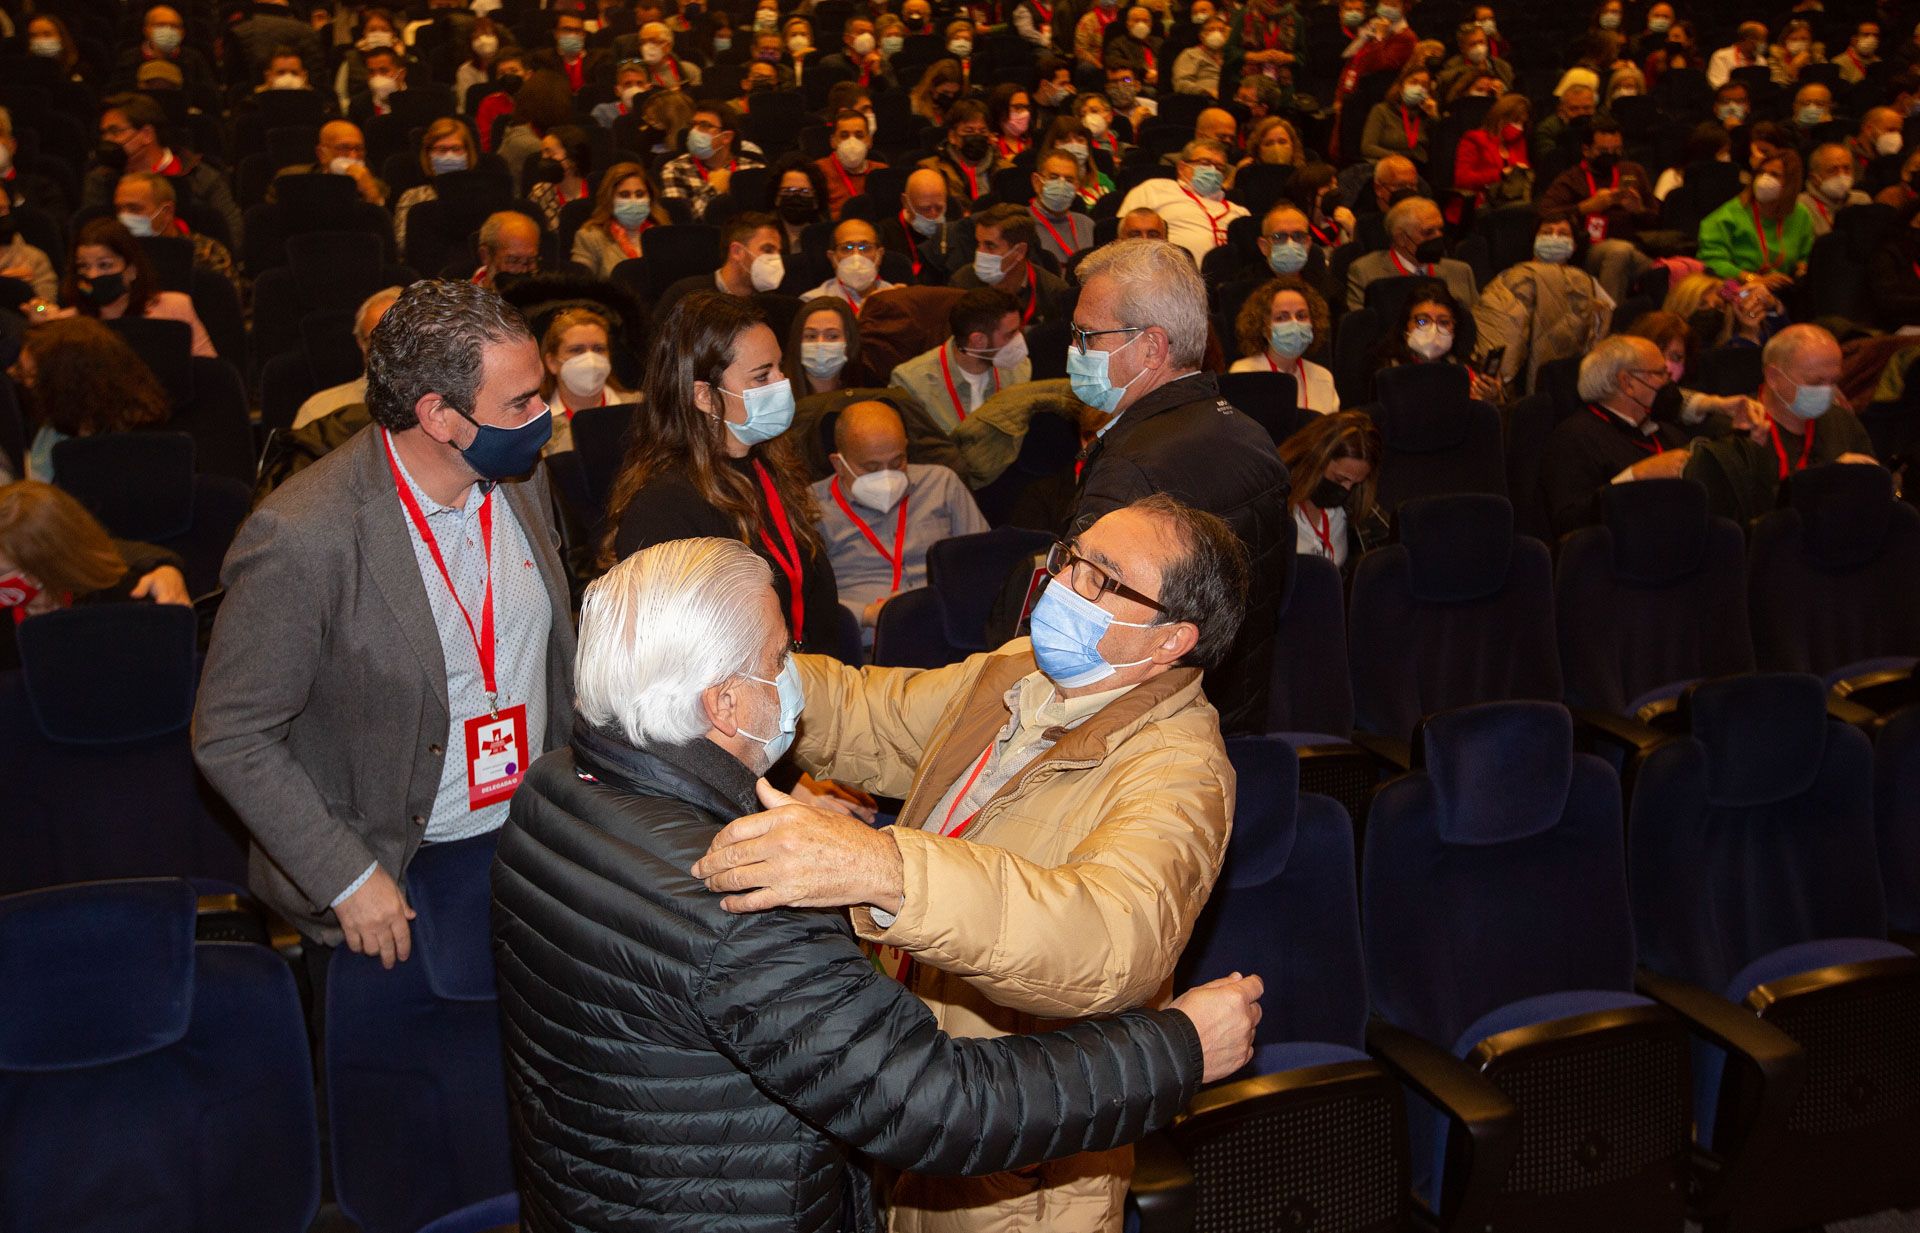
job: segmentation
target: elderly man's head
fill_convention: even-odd
[[[1633,424],[1643,424],[1650,415],[1658,392],[1672,380],[1663,353],[1654,342],[1637,336],[1611,335],[1601,340],[1582,358],[1577,377],[1577,392],[1584,401],[1607,408]]]
[[[1388,211],[1385,218],[1385,228],[1392,247],[1406,259],[1429,263],[1439,260],[1442,253],[1436,250],[1443,247],[1444,221],[1436,202],[1422,197],[1404,198]]]
[[[538,272],[541,234],[539,225],[530,217],[517,211],[508,210],[489,215],[479,230],[478,245],[483,264],[496,277],[501,274],[528,275]]]
[[[1116,416],[1146,393],[1197,369],[1204,356],[1208,332],[1205,286],[1187,251],[1157,240],[1125,240],[1106,245],[1089,255],[1080,267],[1081,293],[1073,314],[1074,337],[1069,346],[1068,368],[1076,397]]]
[[[1559,97],[1557,113],[1565,121],[1570,122],[1591,117],[1595,114],[1597,95],[1593,87],[1583,84],[1575,84],[1567,87]]]
[[[1144,206],[1130,211],[1120,219],[1117,238],[1121,240],[1140,239],[1150,239],[1164,241],[1168,240],[1168,229],[1164,218],[1155,211]]]
[[[1224,147],[1231,148],[1238,131],[1237,121],[1233,113],[1222,108],[1206,108],[1196,118],[1194,133],[1195,139],[1215,141]]]
[[[1807,421],[1818,419],[1831,407],[1842,368],[1842,351],[1835,337],[1821,326],[1800,323],[1782,330],[1769,341],[1762,352],[1763,373],[1761,397],[1769,416],[1796,433],[1802,431]]]
[[[1182,150],[1178,166],[1178,181],[1202,197],[1217,198],[1222,194],[1226,176],[1230,168],[1228,146],[1216,140],[1197,138],[1188,142]]]
[[[691,538],[660,543],[627,557],[587,588],[582,605],[575,668],[576,708],[587,724],[614,732],[630,746],[659,748],[708,739],[757,774],[764,773],[790,744],[798,714],[799,690],[789,662],[791,644],[766,562],[741,542],[715,538]]]
[[[391,286],[377,291],[365,299],[356,310],[353,329],[355,340],[363,357],[367,356],[373,331],[405,289],[399,286]]]
[[[860,504],[885,511],[892,509],[907,489],[907,437],[899,411],[885,402],[865,401],[850,405],[840,412],[834,427],[835,450],[828,458],[847,494]]]
[[[1166,494],[1156,494],[1106,514],[1049,554],[1050,581],[1031,618],[1032,637],[1038,665],[1065,697],[1134,685],[1181,666],[1208,668],[1221,661],[1244,616],[1249,571],[1246,550],[1221,518],[1187,507]]]
[[[1396,195],[1418,191],[1418,170],[1412,162],[1403,156],[1390,155],[1376,162],[1372,177],[1372,184],[1378,209],[1384,213],[1392,206]]]

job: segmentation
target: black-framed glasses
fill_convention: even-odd
[[[1097,602],[1104,595],[1110,593],[1143,605],[1155,611],[1164,613],[1165,609],[1160,602],[1114,579],[1104,568],[1074,552],[1071,545],[1064,541],[1055,541],[1049,548],[1045,565],[1049,578],[1057,578],[1071,567],[1069,585],[1084,598]]]
[[[1090,351],[1089,345],[1092,339],[1108,334],[1137,333],[1149,328],[1145,326],[1130,326],[1099,330],[1087,330],[1077,325],[1070,325],[1071,339],[1072,344],[1083,356]]]

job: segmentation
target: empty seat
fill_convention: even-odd
[[[975,534],[949,537],[930,546],[927,559],[927,585],[900,593],[882,607],[875,631],[874,663],[892,666],[933,667],[960,661],[968,655],[988,649],[987,623],[994,604],[1016,570],[1028,568],[1053,540],[1044,532],[1005,527]]]
[[[1460,365],[1434,363],[1405,365],[1380,370],[1374,377],[1380,402],[1370,410],[1381,431],[1383,449],[1377,498],[1383,510],[1390,512],[1408,499],[1455,493],[1505,494],[1507,487],[1501,425],[1498,409],[1470,397],[1468,371]]]
[[[229,477],[196,473],[193,438],[178,432],[132,432],[79,437],[57,443],[53,455],[58,485],[81,501],[115,537],[154,544],[178,553],[184,561],[189,594],[198,598],[218,589],[221,563],[252,503],[247,486]]]
[[[6,1161],[7,1184],[0,1187],[0,1228],[71,1233],[303,1233],[318,1208],[320,1181],[312,1074],[299,996],[289,967],[273,950],[250,942],[195,941],[195,889],[183,880],[157,879],[64,886],[0,899],[0,981],[10,1005],[0,1020],[0,1157]]]

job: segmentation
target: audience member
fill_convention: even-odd
[[[570,259],[594,276],[605,278],[623,261],[644,256],[647,233],[666,224],[671,220],[654,212],[656,193],[644,166],[637,162],[619,162],[606,170],[596,194],[594,210],[575,232]]]
[[[187,294],[162,289],[153,263],[147,252],[116,218],[96,218],[79,229],[59,293],[64,309],[41,311],[43,306],[36,303],[26,319],[33,324],[71,313],[112,321],[127,315],[179,321],[189,325],[191,354],[212,359],[216,351]]]
[[[361,375],[349,381],[318,391],[306,399],[298,408],[290,427],[300,429],[345,407],[365,403],[367,399],[367,378],[364,369]],[[392,286],[373,293],[355,311],[353,329],[354,339],[364,361],[369,352],[373,330],[403,292],[404,288]]]
[[[1788,148],[1768,156],[1756,167],[1753,181],[1735,197],[1703,219],[1699,229],[1698,259],[1710,272],[1723,278],[1756,278],[1774,292],[1791,285],[1804,271],[1814,236],[1812,214],[1801,201],[1802,167],[1798,154]]]
[[[974,215],[974,258],[971,264],[954,271],[949,283],[960,290],[995,289],[1018,302],[1022,327],[1058,319],[1071,294],[1060,276],[1035,264],[1033,256],[1040,249],[1039,230],[1034,212],[1008,204],[998,204]]]
[[[1603,339],[1581,359],[1577,389],[1585,407],[1561,420],[1551,432],[1540,460],[1541,496],[1556,538],[1599,520],[1599,492],[1610,483],[1679,476],[1687,462],[1687,443],[1674,424],[1679,414],[1679,389],[1658,346],[1643,338],[1619,335]]]
[[[1299,408],[1324,415],[1341,410],[1331,371],[1304,356],[1326,353],[1324,340],[1331,334],[1331,316],[1326,300],[1299,277],[1284,274],[1260,286],[1241,306],[1236,321],[1236,340],[1242,356],[1231,365],[1230,372],[1280,372],[1294,377]]]
[[[948,316],[949,338],[938,346],[897,366],[888,379],[888,385],[904,391],[942,432],[948,435],[992,394],[1030,379],[1031,371],[1018,301],[996,289],[976,287],[955,302]]]
[[[1386,523],[1375,502],[1384,445],[1378,429],[1364,412],[1334,412],[1307,425],[1280,444],[1279,454],[1293,484],[1288,501],[1294,520],[1296,553],[1327,558],[1349,578],[1364,549],[1385,541]]]
[[[885,254],[876,229],[872,224],[860,219],[847,219],[834,228],[828,252],[828,258],[834,274],[812,292],[811,296],[833,296],[847,300],[857,315],[869,296],[889,289],[896,285],[880,277],[880,264]]]
[[[1141,209],[1152,210],[1165,221],[1170,241],[1190,252],[1197,266],[1209,252],[1226,243],[1227,231],[1234,220],[1249,215],[1246,207],[1224,199],[1225,178],[1231,166],[1226,146],[1212,140],[1196,139],[1183,146],[1177,166],[1177,179],[1156,178],[1145,180],[1128,192],[1118,211],[1125,215]]]
[[[573,307],[557,312],[548,324],[540,345],[544,373],[539,395],[555,412],[552,435],[543,452],[550,454],[572,449],[571,420],[579,409],[635,402],[637,395],[612,377],[611,324],[605,314],[590,307]]]
[[[58,292],[58,278],[48,254],[28,241],[21,230],[21,218],[15,213],[16,205],[4,189],[0,187],[0,278],[12,279],[26,285],[31,298],[46,302],[54,301]]]
[[[373,175],[366,165],[366,144],[361,129],[350,121],[336,120],[322,125],[317,138],[314,163],[294,164],[280,170],[275,177],[323,172],[347,176],[353,180],[363,200],[373,205],[386,206],[390,195],[389,187]]]
[[[570,202],[583,199],[591,192],[593,169],[591,146],[585,130],[575,125],[563,125],[550,130],[541,138],[540,157],[533,167],[527,197],[541,212],[545,227],[550,231],[559,229],[562,208]]]
[[[158,378],[118,334],[90,316],[72,316],[44,323],[27,334],[15,367],[25,395],[24,403],[38,425],[25,456],[27,478],[54,482],[53,449],[59,442],[73,438],[162,426],[171,414],[171,403]]]
[[[1346,292],[1348,308],[1358,309],[1366,303],[1366,287],[1380,279],[1421,277],[1438,279],[1445,283],[1454,300],[1470,311],[1479,296],[1472,268],[1462,261],[1445,256],[1444,221],[1438,206],[1425,197],[1406,197],[1386,211],[1385,227],[1390,246],[1384,251],[1364,253],[1349,266]]]

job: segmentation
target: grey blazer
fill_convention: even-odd
[[[196,760],[251,833],[250,885],[255,894],[309,937],[332,946],[343,937],[329,903],[375,860],[398,881],[419,844],[440,782],[449,720],[444,655],[378,429],[369,426],[275,491],[243,524],[222,566],[226,591],[203,672],[192,731]],[[544,472],[532,480],[500,485],[533,550],[554,610],[547,649],[547,750],[564,746],[571,727],[574,628]]]

